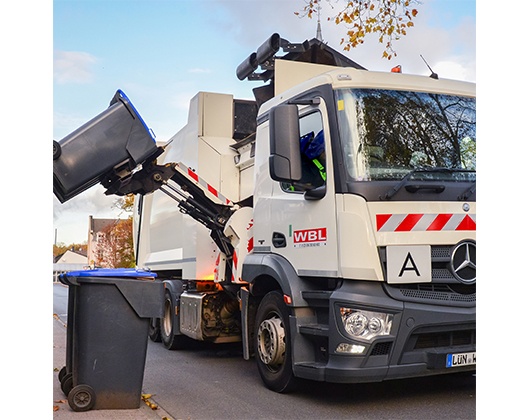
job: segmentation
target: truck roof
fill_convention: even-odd
[[[413,75],[399,73],[370,71],[344,67],[339,68],[325,65],[278,60],[276,60],[275,97],[264,104],[260,110],[260,114],[267,111],[272,107],[287,100],[320,85],[330,84],[333,89],[346,88],[384,89],[437,93],[472,97],[476,96],[476,87],[475,83],[445,79],[435,79],[427,76]]]
[[[439,79],[433,72],[432,77],[409,75],[397,73],[372,72],[329,46],[320,40],[315,38],[297,44],[281,38],[279,34],[275,33],[237,67],[236,74],[239,79],[258,80],[270,83],[253,89],[257,105],[265,111],[274,105],[318,85],[330,84],[335,88],[348,87],[401,90],[475,96],[475,84],[444,79]],[[286,54],[280,57],[276,54],[282,49]]]

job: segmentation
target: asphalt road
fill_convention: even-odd
[[[171,419],[388,419],[402,419],[476,419],[476,379],[474,375],[453,375],[370,384],[351,385],[331,384],[307,381],[298,392],[285,395],[269,391],[262,384],[253,360],[245,361],[242,357],[239,345],[198,345],[192,350],[168,351],[161,344],[149,341],[143,386],[143,392],[153,394],[152,400],[161,408],[157,413],[148,411],[143,407],[135,413],[123,412],[118,417],[114,417],[116,410],[103,410],[97,413],[99,419],[124,418],[144,419],[161,418],[165,415]],[[58,283],[54,288],[54,312],[60,321],[66,323],[66,288]],[[63,418],[97,418],[84,413],[73,413],[67,406],[61,406]]]

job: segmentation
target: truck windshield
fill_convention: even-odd
[[[387,90],[365,89],[341,89],[336,92],[340,131],[345,164],[350,179],[357,181],[400,180],[404,178],[424,180],[464,181],[475,182],[476,153],[476,115],[475,98],[427,93]]]

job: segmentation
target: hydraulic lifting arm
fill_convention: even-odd
[[[227,262],[227,274],[226,279],[230,279],[231,265],[234,249],[229,239],[224,233],[225,224],[232,215],[239,207],[227,199],[195,174],[192,170],[181,163],[169,163],[162,165],[157,165],[155,161],[143,164],[141,169],[135,172],[128,178],[112,182],[101,182],[107,189],[105,194],[110,195],[114,194],[120,196],[131,194],[138,194],[145,195],[159,190],[176,201],[181,212],[188,215],[202,224],[211,231],[210,236],[221,252],[225,254]]]

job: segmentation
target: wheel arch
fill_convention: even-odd
[[[184,290],[184,281],[182,280],[170,279],[164,279],[163,282],[165,290],[169,291],[173,296],[173,297],[177,297],[181,295]]]
[[[282,256],[275,254],[251,254],[246,257],[242,270],[242,276],[249,284],[249,291],[252,296],[260,299],[272,290],[280,290],[284,295],[288,295],[291,299],[289,306],[307,306],[307,302],[302,297],[302,290],[304,290],[304,280],[298,276],[292,265]]]
[[[290,297],[291,301],[288,307],[308,307],[307,303],[302,297],[302,292],[305,281],[298,276],[292,266],[284,257],[274,254],[250,254],[246,257],[242,270],[242,278],[249,283],[248,292],[244,288],[241,293],[246,296],[242,300],[241,311],[243,330],[243,348],[244,358],[248,360],[255,353],[255,349],[253,345],[253,336],[256,316],[259,305],[261,301],[269,292],[277,290],[281,293]]]

